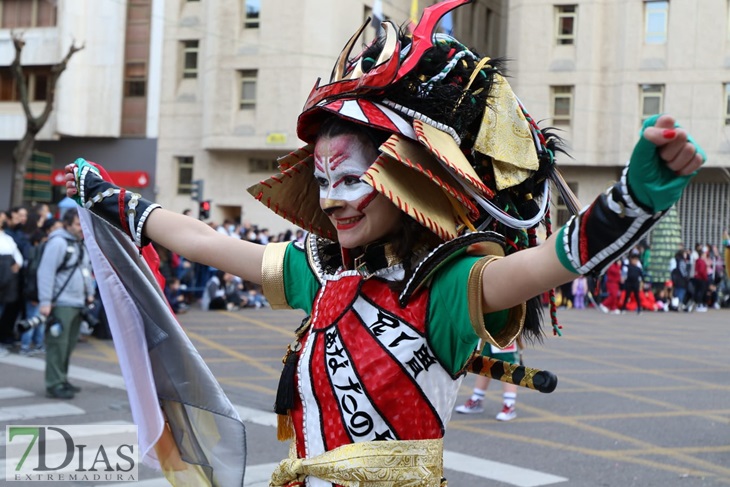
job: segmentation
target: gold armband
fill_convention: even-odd
[[[483,281],[482,276],[485,268],[493,262],[503,257],[494,255],[484,257],[476,262],[470,271],[468,279],[468,297],[470,321],[475,332],[479,338],[499,348],[504,348],[512,343],[520,334],[524,324],[526,313],[526,303],[522,303],[510,309],[505,327],[493,337],[487,330],[484,319],[483,302]]]
[[[272,309],[290,309],[286,298],[284,282],[284,258],[288,242],[277,242],[266,245],[263,256],[261,273],[262,275],[262,285],[263,293],[268,301]]]

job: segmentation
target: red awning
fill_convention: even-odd
[[[146,188],[149,184],[150,179],[149,174],[145,171],[107,171],[116,185],[127,188]],[[61,186],[65,185],[65,181],[64,170],[53,170],[51,175],[52,185],[57,186]]]

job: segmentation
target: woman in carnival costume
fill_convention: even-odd
[[[539,304],[533,297],[583,274],[600,272],[634,246],[676,200],[704,159],[703,153],[669,115],[648,121],[621,180],[539,246],[534,229],[548,217],[548,181],[562,182],[553,163],[557,139],[538,129],[512,92],[497,61],[481,57],[450,36],[433,34],[441,16],[470,0],[451,0],[428,7],[412,33],[401,32],[390,22],[383,23],[384,35],[354,57],[351,51],[367,23],[349,41],[335,65],[329,84],[315,85],[298,120],[298,136],[309,144],[279,160],[280,173],[248,189],[256,198],[278,214],[310,232],[307,242],[260,245],[223,236],[199,221],[171,212],[101,179],[95,167],[82,159],[67,167],[67,194],[129,235],[140,248],[151,240],[188,258],[261,284],[273,308],[301,308],[308,316],[288,348],[276,402],[280,439],[293,438],[291,453],[272,474],[271,486],[443,485],[442,439],[466,368],[486,344],[505,348],[519,336],[539,338]]]

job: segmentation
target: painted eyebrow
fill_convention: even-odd
[[[330,158],[330,165],[332,170],[335,170],[340,164],[346,160],[347,160],[347,156],[348,155],[343,152],[339,152],[335,154]]]
[[[341,152],[329,158],[329,162],[332,170],[336,170],[339,165],[347,160],[347,154]],[[323,159],[321,156],[315,155],[314,160],[316,168],[323,172],[326,172],[324,168]]]
[[[338,186],[343,183],[346,178],[351,177],[352,177],[360,181],[360,176],[358,176],[354,174],[346,174],[341,177],[331,185],[333,188]]]

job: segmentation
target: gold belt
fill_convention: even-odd
[[[283,487],[293,481],[303,481],[307,475],[346,487],[440,487],[443,470],[443,439],[431,440],[383,441],[348,444],[324,453],[316,457],[303,459],[296,458],[296,450],[293,444],[290,450],[290,456],[278,465],[271,477],[270,487]]]

